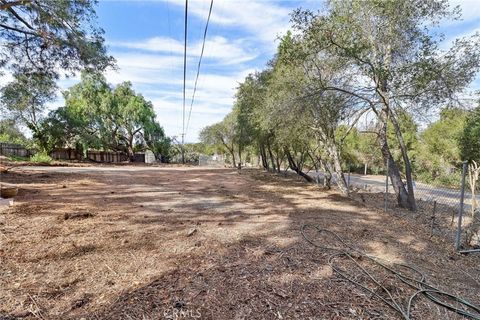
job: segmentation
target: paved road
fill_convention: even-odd
[[[451,206],[458,207],[460,202],[460,189],[452,189],[434,186],[421,183],[415,183],[415,194],[416,198],[428,201],[437,201],[437,203],[444,204]],[[376,192],[385,192],[385,176],[379,175],[366,175],[350,174],[350,185],[363,189],[367,189]],[[465,195],[465,210],[470,210],[471,204],[471,193],[466,190]],[[393,192],[392,187],[389,180],[389,192]],[[480,195],[477,195],[477,200],[480,204]],[[323,174],[320,174],[320,179],[323,179]],[[311,174],[315,177],[315,172]],[[347,180],[348,175],[344,176]]]

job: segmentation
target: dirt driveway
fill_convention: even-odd
[[[460,295],[476,304],[480,304],[480,257],[476,256],[461,256],[452,251],[451,239],[431,237],[427,229],[396,216],[373,209],[329,191],[298,181],[253,170],[242,170],[163,167],[84,167],[78,168],[21,168],[2,175],[2,183],[16,183],[21,189],[14,206],[0,212],[0,319],[32,318],[47,319],[377,319],[399,319],[398,313],[335,273],[327,262],[332,253],[316,249],[303,239],[300,230],[304,223],[316,224],[333,231],[358,248],[387,261],[413,264],[426,275],[430,282],[451,293]],[[457,315],[421,299],[412,314],[418,319],[461,319]],[[404,288],[394,287],[399,296],[406,293]],[[352,271],[351,276],[360,281],[360,275]]]

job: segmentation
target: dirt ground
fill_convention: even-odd
[[[387,261],[412,264],[425,274],[429,283],[478,305],[480,301],[480,255],[458,255],[453,251],[451,239],[430,235],[429,228],[394,213],[384,212],[338,194],[294,179],[253,170],[243,170],[170,167],[93,167],[98,169],[68,171],[17,169],[2,174],[1,182],[17,184],[21,188],[13,206],[0,212],[0,319],[34,318],[41,319],[283,319],[401,319],[400,315],[373,296],[335,273],[328,262],[332,253],[312,246],[302,237],[301,228],[303,224],[313,224],[335,232],[357,248]],[[413,307],[413,319],[461,319],[461,317],[422,298]],[[413,293],[389,280],[388,284],[403,303]],[[345,261],[337,261],[346,273],[359,282],[366,280]],[[320,244],[333,240],[320,239]]]

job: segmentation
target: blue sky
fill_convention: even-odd
[[[126,1],[100,0],[97,9],[98,23],[104,30],[109,53],[116,58],[119,67],[119,71],[108,71],[106,75],[109,82],[115,84],[125,81],[131,81],[135,89],[153,102],[159,120],[169,136],[179,136],[182,131],[183,40],[184,0],[147,1],[137,0]],[[249,73],[263,68],[276,50],[278,36],[284,34],[289,27],[289,12],[298,7],[319,9],[322,1],[255,1],[216,0],[214,3],[196,96],[186,141],[194,142],[198,140],[198,133],[205,126],[221,120],[230,111],[233,104],[235,89],[239,82]],[[190,103],[210,0],[195,1],[189,0],[189,24],[187,57],[187,112]],[[480,0],[456,0],[450,2],[454,5],[460,5],[464,13],[464,21],[441,25],[441,29],[446,35],[446,43],[457,37],[480,31]],[[64,89],[79,80],[77,78],[61,82]],[[480,79],[473,86],[480,89]],[[56,101],[55,106],[61,105],[62,101]]]

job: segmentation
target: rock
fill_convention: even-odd
[[[188,231],[187,236],[188,237],[189,237],[196,233],[197,231],[197,229],[196,228],[192,228]]]

